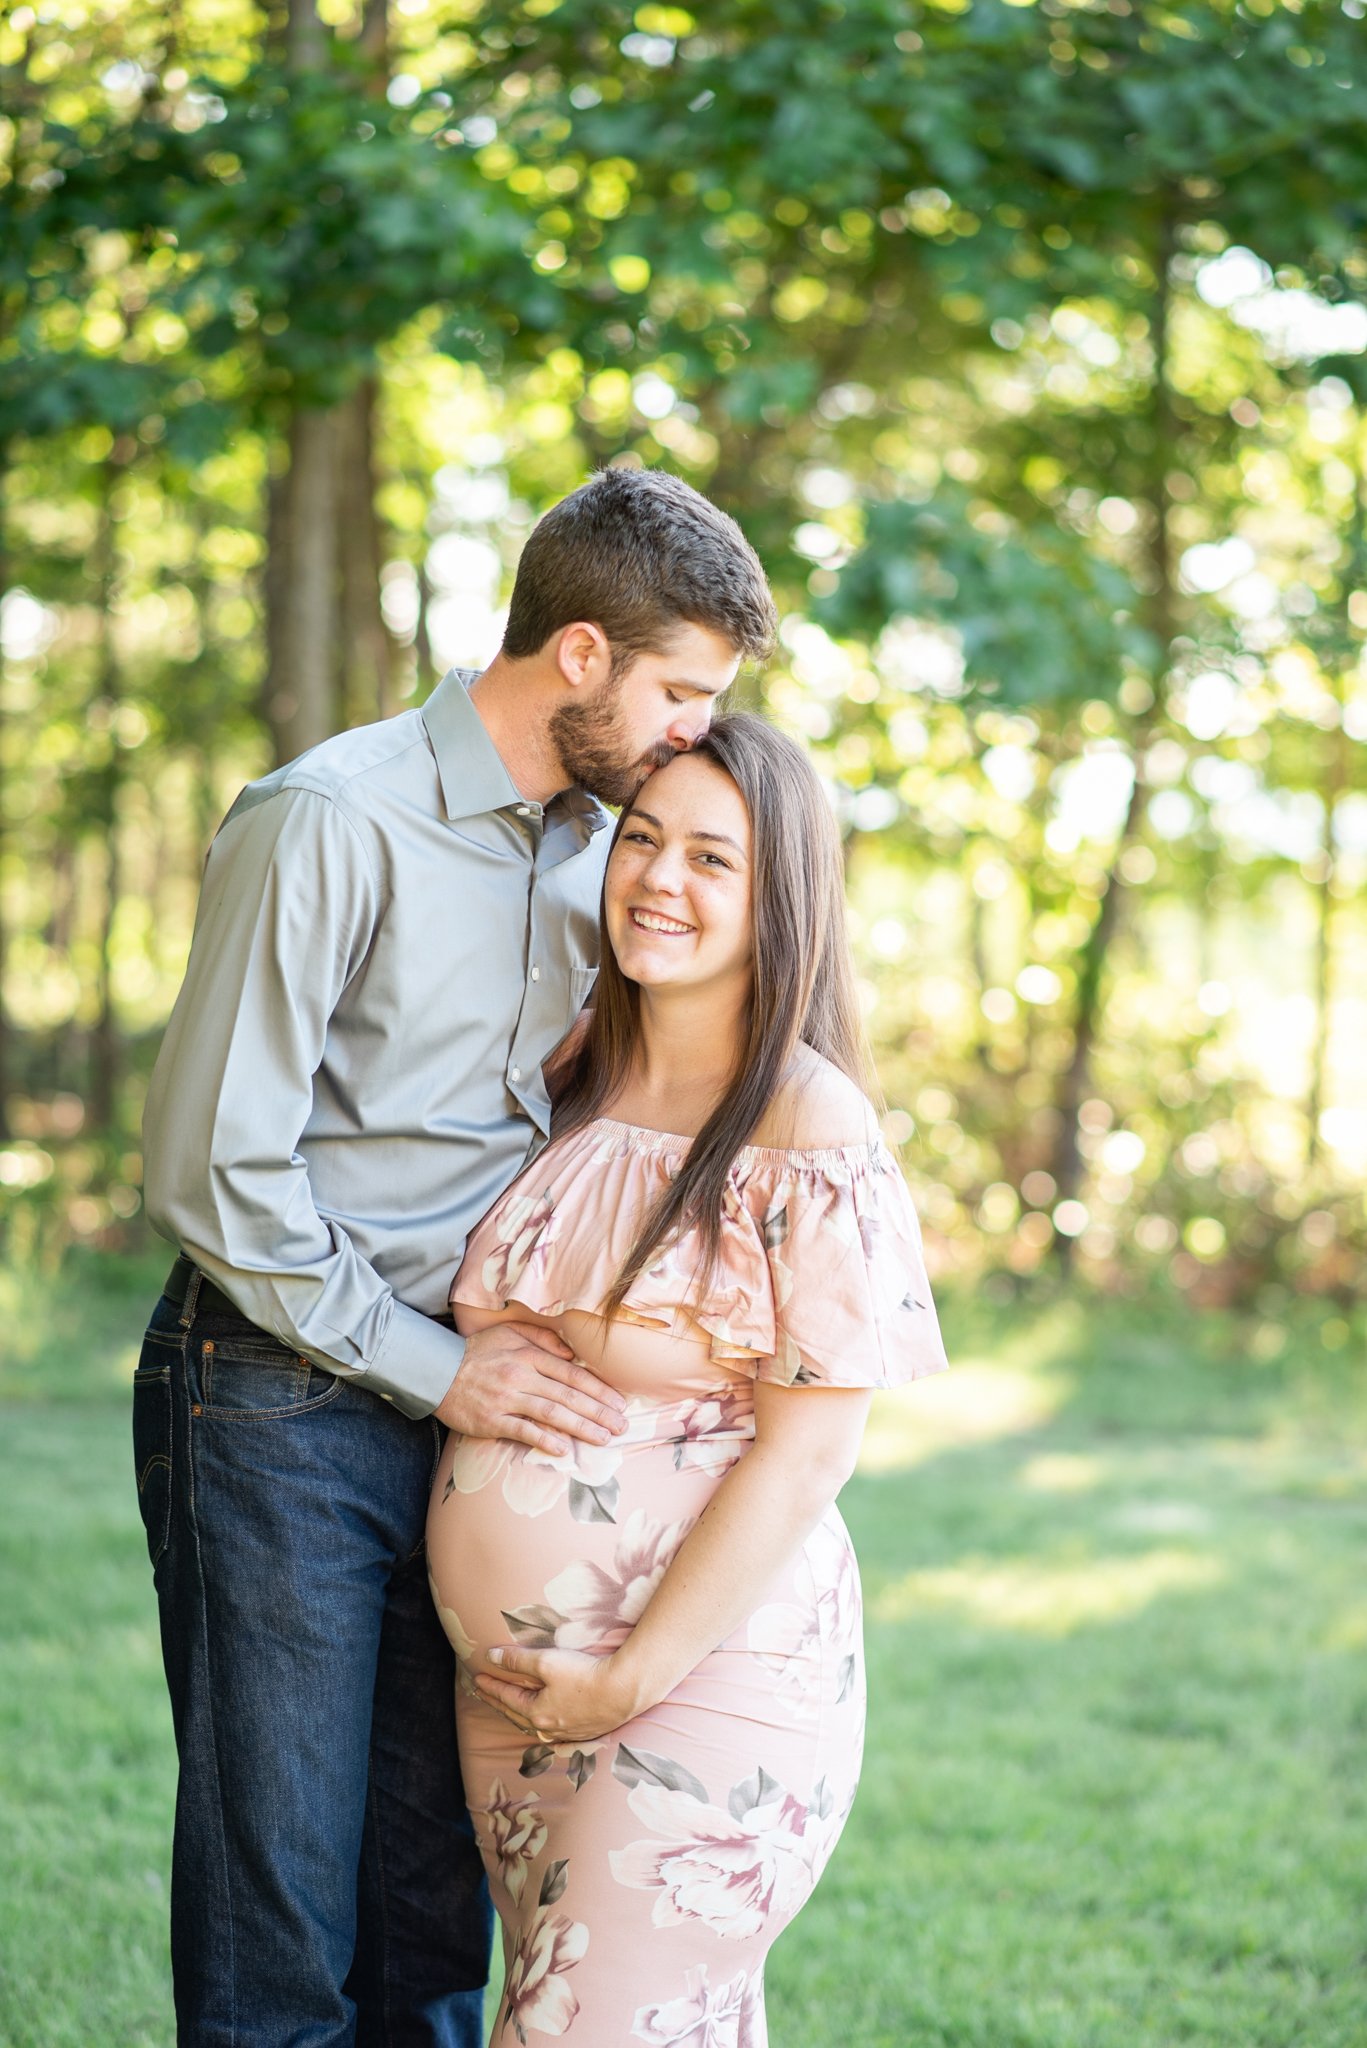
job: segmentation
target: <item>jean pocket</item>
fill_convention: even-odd
[[[281,1419],[308,1413],[334,1400],[344,1387],[341,1378],[313,1364],[308,1358],[266,1338],[254,1339],[234,1335],[204,1340],[199,1345],[200,1398],[191,1412],[206,1418],[243,1421]]]
[[[133,1377],[133,1440],[136,1483],[150,1561],[155,1570],[169,1541],[172,1500],[172,1396],[169,1346],[148,1341]]]

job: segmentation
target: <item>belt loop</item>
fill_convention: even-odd
[[[179,1320],[182,1329],[189,1329],[193,1321],[198,1299],[204,1276],[197,1267],[193,1267],[190,1281],[186,1291]]]

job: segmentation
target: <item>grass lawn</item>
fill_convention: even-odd
[[[865,1780],[852,1822],[813,1904],[778,1945],[769,1973],[773,2048],[1362,2048],[1367,2036],[1367,1398],[1363,1328],[1333,1353],[1320,1345],[1321,1310],[1290,1313],[1285,1333],[1152,1303],[946,1304],[953,1374],[885,1401],[874,1417],[862,1472],[842,1501],[864,1564],[872,1702]],[[165,1260],[73,1260],[56,1281],[0,1272],[0,2036],[5,2048],[170,2048],[165,1927],[173,1769],[149,1571],[133,1494],[126,1397],[141,1321]]]

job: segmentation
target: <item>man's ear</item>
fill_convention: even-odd
[[[607,678],[611,665],[611,650],[605,634],[597,624],[587,621],[576,621],[561,629],[555,649],[556,664],[564,680],[574,688],[593,687]]]

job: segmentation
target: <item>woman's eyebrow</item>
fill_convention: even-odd
[[[726,844],[744,859],[745,855],[744,848],[729,835],[698,829],[690,829],[685,836],[693,839]],[[664,828],[657,818],[633,805],[626,816],[638,818],[662,832]]]

